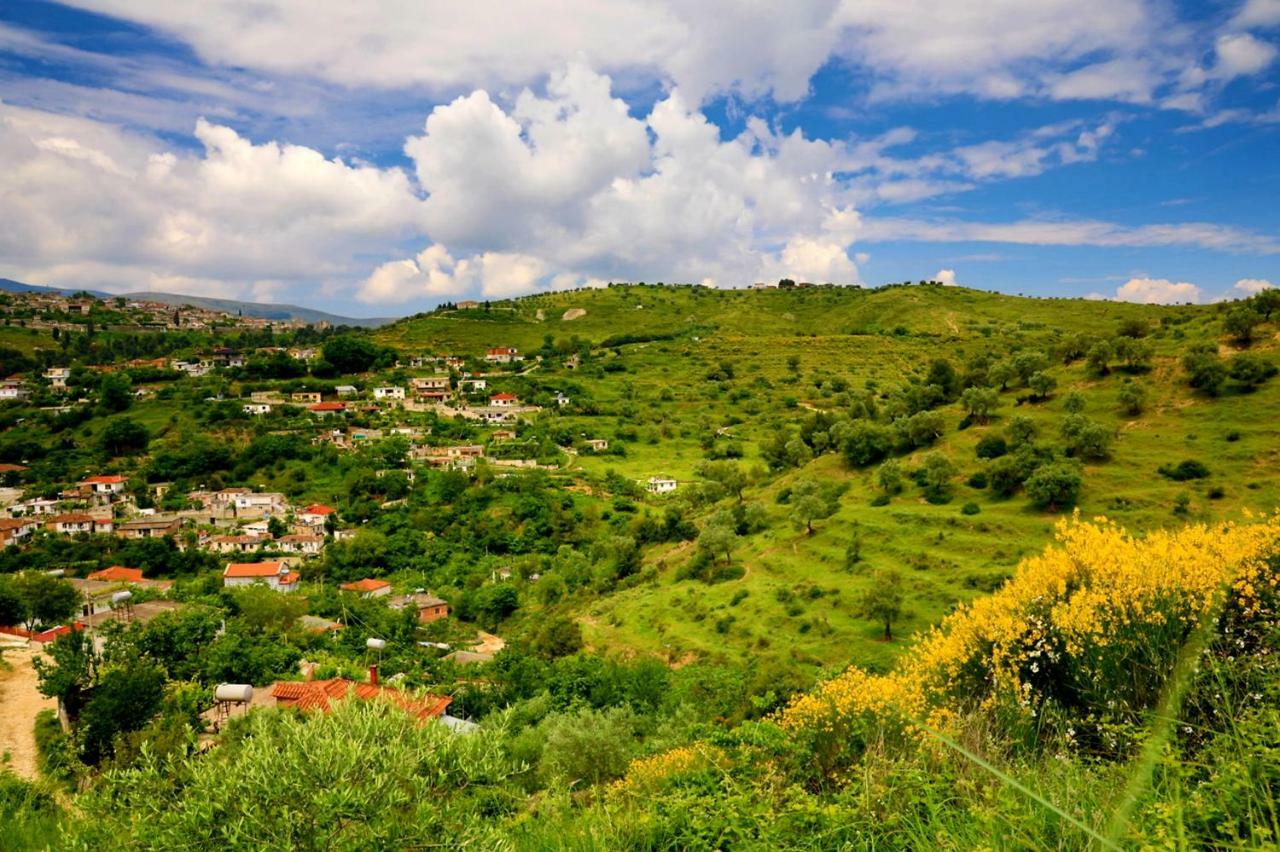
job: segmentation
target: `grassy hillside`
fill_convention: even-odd
[[[487,346],[514,345],[532,357],[550,335],[561,350],[573,336],[597,347],[593,364],[573,373],[549,356],[524,379],[591,403],[572,407],[557,418],[581,436],[607,438],[626,455],[578,456],[574,469],[597,478],[611,470],[638,481],[659,473],[680,479],[682,492],[697,482],[696,466],[711,454],[739,452],[754,481],[743,496],[768,513],[768,529],[741,538],[733,556],[742,576],[709,584],[678,577],[695,550],[691,542],[654,548],[642,583],[575,606],[590,642],[599,649],[632,649],[678,660],[694,656],[735,661],[764,657],[814,668],[855,662],[886,666],[899,646],[880,642],[880,625],[862,614],[858,601],[881,567],[902,570],[909,599],[900,629],[904,635],[935,623],[958,602],[999,585],[1019,559],[1045,546],[1058,513],[1034,508],[1022,494],[1005,498],[965,484],[991,464],[974,455],[979,439],[1006,431],[1015,414],[1032,419],[1045,443],[1055,444],[1073,390],[1083,398],[1085,415],[1115,437],[1107,460],[1085,461],[1078,506],[1084,516],[1107,515],[1135,530],[1270,511],[1280,504],[1280,482],[1266,472],[1280,467],[1274,423],[1280,410],[1280,383],[1271,382],[1248,394],[1230,388],[1213,398],[1190,389],[1178,359],[1196,342],[1210,342],[1228,356],[1236,352],[1222,335],[1220,306],[1149,306],[1077,300],[1028,299],[960,288],[922,287],[746,291],[631,286],[545,295],[492,304],[488,310],[448,311],[400,322],[377,332],[378,340],[411,352],[478,354]],[[795,430],[816,411],[843,412],[860,392],[884,400],[899,386],[922,376],[932,359],[948,358],[958,369],[985,353],[999,359],[1027,349],[1045,352],[1057,386],[1045,401],[1032,401],[1016,381],[1003,393],[988,423],[961,428],[965,413],[958,401],[941,406],[944,430],[936,443],[898,457],[908,472],[934,451],[951,459],[957,470],[948,503],[931,504],[912,486],[878,507],[875,467],[853,468],[837,454],[823,454],[799,468],[769,473],[761,457],[761,447],[781,430]],[[1065,365],[1056,353],[1075,338],[1107,339],[1126,321],[1141,325],[1150,365],[1133,373],[1148,395],[1141,414],[1128,415],[1116,399],[1126,374],[1095,375],[1081,359]],[[817,522],[812,536],[793,528],[778,495],[803,478],[846,487],[832,516]],[[1205,463],[1209,477],[1180,483],[1156,471],[1186,459]],[[1251,353],[1275,361],[1275,328],[1264,325]],[[862,559],[850,565],[846,553],[857,538]],[[717,508],[702,506],[704,521]],[[571,309],[586,313],[564,321]]]

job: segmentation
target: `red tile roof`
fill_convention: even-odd
[[[366,578],[356,581],[342,584],[340,588],[345,591],[366,592],[371,592],[391,585],[388,581],[371,578]]]
[[[20,464],[4,463],[0,463],[0,473],[21,472],[29,469],[25,466]]]
[[[120,475],[100,475],[91,477],[85,480],[83,484],[121,484],[127,482],[127,477]]]
[[[84,513],[64,513],[53,517],[48,521],[53,524],[80,523],[94,522],[97,523],[110,523],[110,521],[103,519],[99,519],[94,516]]]
[[[492,396],[490,400],[515,400],[518,398],[515,394],[505,393],[500,393]]]
[[[291,571],[281,576],[279,583],[283,585],[290,585],[298,583],[300,580],[300,573],[295,571]]]
[[[87,580],[117,582],[140,582],[144,579],[142,570],[120,566],[113,566],[91,573],[87,576]]]
[[[327,713],[334,701],[352,697],[362,700],[380,699],[390,701],[421,721],[443,715],[453,698],[430,695],[417,696],[398,689],[348,680],[341,677],[328,680],[300,682],[292,681],[280,681],[273,685],[272,696],[278,700],[283,700],[304,711],[317,710]]]
[[[332,507],[322,504],[313,504],[308,506],[304,509],[303,514],[318,515],[326,515],[334,513],[335,511]]]
[[[321,402],[309,405],[308,410],[316,412],[337,411],[346,411],[346,404],[341,402]]]
[[[270,577],[280,575],[285,563],[278,561],[269,561],[254,563],[229,563],[224,570],[224,577],[237,578],[247,578]]]

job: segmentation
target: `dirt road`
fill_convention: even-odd
[[[28,646],[23,642],[3,645],[4,667],[0,667],[0,715],[0,759],[8,758],[7,766],[21,776],[32,779],[37,778],[37,756],[34,734],[35,717],[41,709],[56,709],[56,702],[38,693],[36,674],[32,665],[33,656],[39,652],[39,645]]]

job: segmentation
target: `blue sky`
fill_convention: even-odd
[[[870,285],[928,278],[1017,293],[1174,302],[1237,298],[1280,281],[1280,61],[1280,0],[1182,4],[1139,0],[992,0],[977,5],[930,0],[800,0],[787,4],[673,0],[454,2],[237,0],[192,4],[160,0],[81,0],[68,4],[10,0],[0,8],[0,184],[7,213],[0,225],[0,277],[121,292],[152,289],[307,304],[356,315],[410,313],[447,299],[497,297],[618,280],[687,281],[730,287],[780,277]]]

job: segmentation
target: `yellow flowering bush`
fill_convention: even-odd
[[[615,796],[640,793],[653,794],[676,778],[705,770],[724,761],[723,753],[716,747],[699,743],[632,760],[624,778],[618,780],[610,787],[610,795]]]
[[[826,771],[860,751],[872,730],[910,733],[920,721],[944,730],[958,717],[974,710],[998,710],[1029,721],[1050,705],[1076,719],[1104,724],[1135,721],[1156,702],[1188,636],[1205,617],[1238,620],[1274,619],[1278,561],[1266,559],[1280,545],[1280,524],[1275,517],[1251,524],[1194,525],[1134,538],[1103,517],[1087,524],[1077,517],[1059,522],[1056,544],[1020,564],[1013,578],[995,593],[958,609],[906,656],[894,673],[877,677],[854,667],[791,703],[776,719],[785,730],[811,736],[819,763]]]

